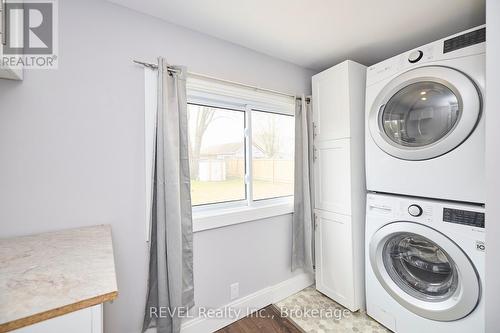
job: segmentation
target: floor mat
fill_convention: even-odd
[[[309,333],[350,333],[354,332],[367,333],[380,333],[391,332],[362,312],[351,312],[319,292],[313,286],[305,289],[275,304],[280,309],[282,314],[290,318],[305,331]]]

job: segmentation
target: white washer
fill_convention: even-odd
[[[381,194],[367,194],[367,201],[365,247],[366,290],[367,314],[396,333],[453,333],[484,332],[484,257],[485,253],[484,214],[484,206]]]
[[[484,118],[482,114],[485,79],[485,27],[481,26],[449,37],[394,57],[368,68],[367,73],[366,104],[366,164],[367,190],[372,191],[480,203],[485,203],[484,142]]]

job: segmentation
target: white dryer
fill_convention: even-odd
[[[484,140],[484,119],[482,115],[485,80],[485,27],[478,27],[418,48],[369,67],[367,71],[366,106],[366,164],[367,190],[372,191],[478,203],[485,203]]]
[[[365,247],[366,291],[367,314],[396,333],[455,333],[484,332],[484,258],[485,254],[484,207],[480,205],[462,204],[452,202],[379,194],[367,194]]]

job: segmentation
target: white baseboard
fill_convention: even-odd
[[[218,309],[219,310],[228,309],[241,310],[238,316],[234,316],[230,318],[211,318],[199,317],[188,321],[182,324],[181,333],[208,333],[213,332],[226,326],[249,314],[248,311],[250,308],[250,313],[283,299],[298,292],[314,283],[314,279],[312,275],[307,273],[300,273],[289,279],[272,286],[267,287],[230,303]],[[157,329],[150,329],[145,333],[154,333]]]
[[[287,280],[281,282],[273,286],[273,298],[271,303],[275,303],[280,301],[308,287],[314,284],[314,275],[304,272],[293,277]]]

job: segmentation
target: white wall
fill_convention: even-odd
[[[147,272],[147,245],[145,241],[144,203],[144,75],[142,67],[130,63],[135,58],[153,61],[157,55],[167,56],[170,63],[187,65],[192,71],[291,93],[309,93],[312,72],[241,47],[190,31],[109,3],[96,0],[65,0],[59,2],[60,40],[59,70],[26,70],[24,82],[0,81],[0,237],[6,237],[102,223],[112,224],[120,296],[113,304],[105,306],[105,327],[107,333],[138,333],[142,322]],[[291,216],[282,216],[199,233],[194,236],[196,299],[198,305],[219,306],[229,302],[229,283],[239,282],[241,297],[291,277],[290,266]]]
[[[499,203],[500,191],[500,157],[498,145],[500,141],[500,62],[500,0],[487,0],[486,16],[487,28],[486,67],[486,168],[487,175],[486,224],[486,242],[487,246],[486,255],[486,327],[486,333],[497,333],[500,329],[500,284],[499,280],[500,274],[500,207]]]

